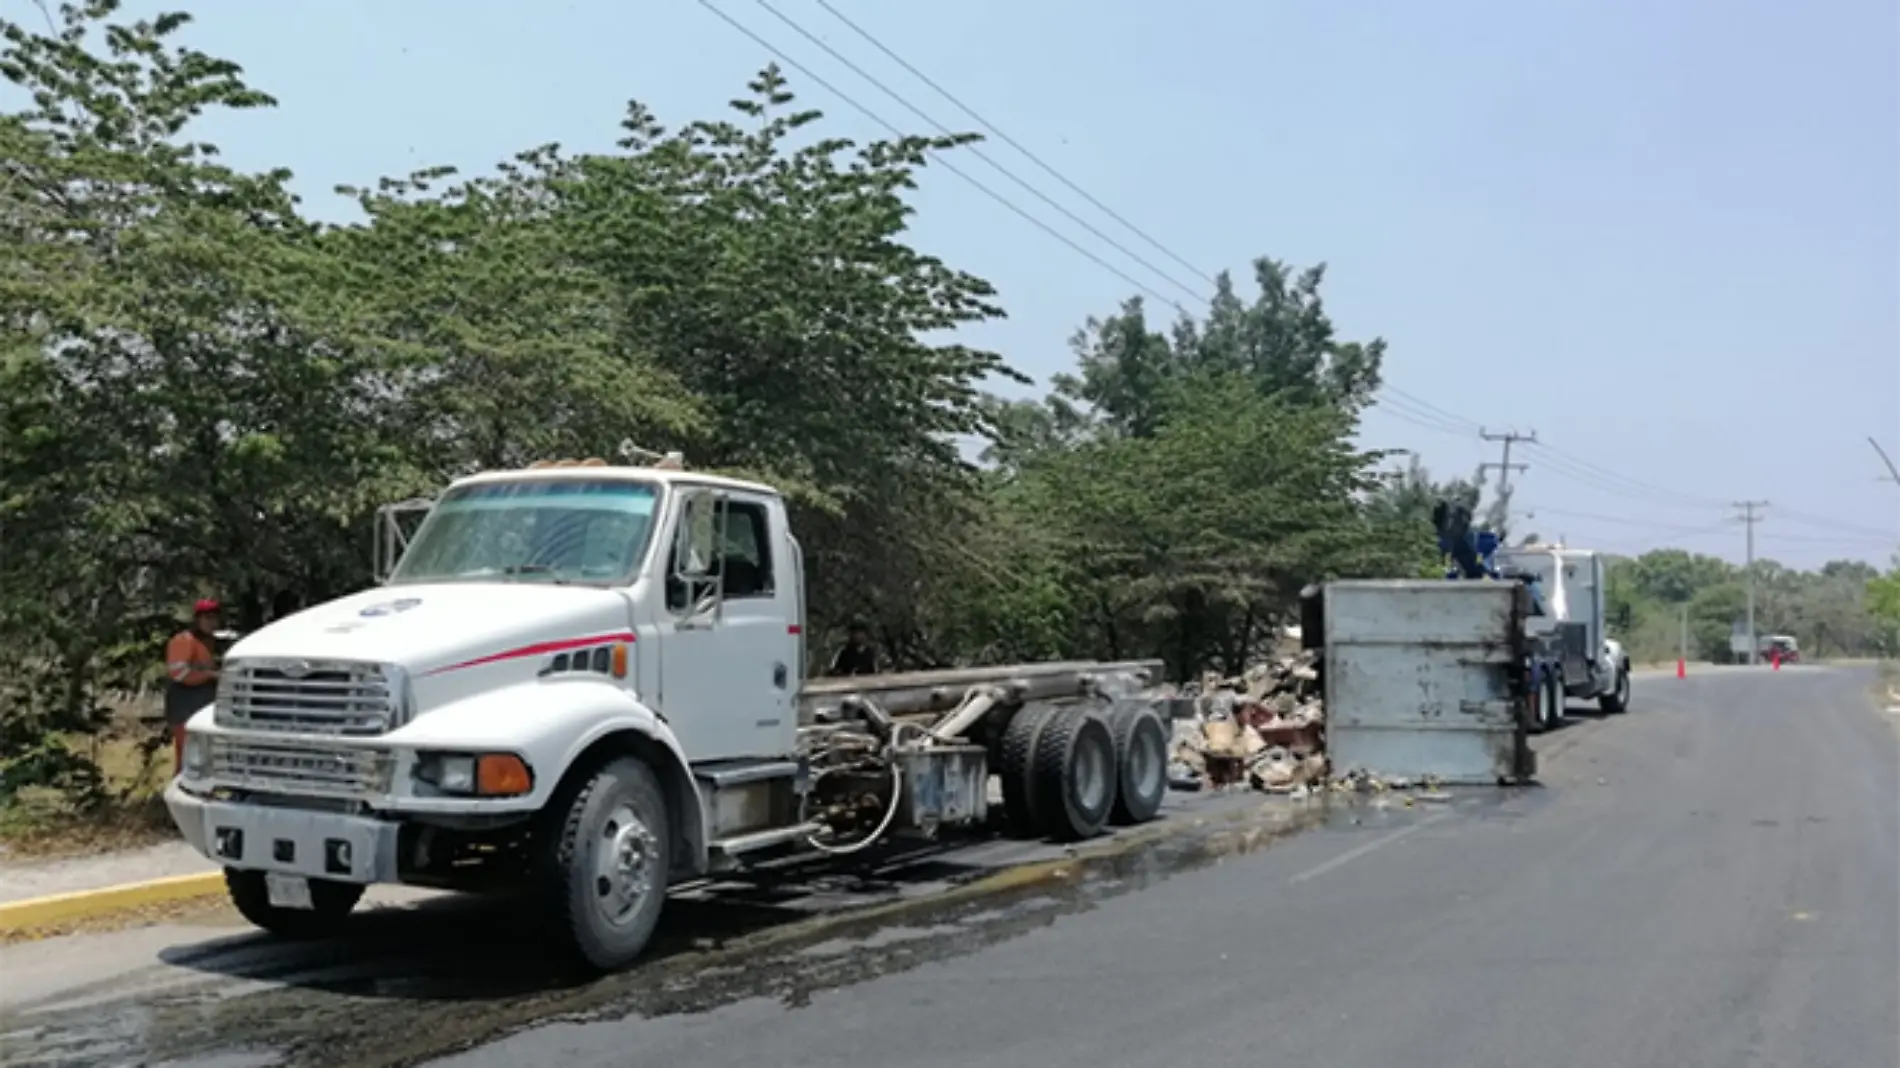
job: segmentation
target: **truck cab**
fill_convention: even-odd
[[[1561,653],[1563,696],[1597,700],[1605,714],[1618,714],[1626,710],[1630,694],[1629,661],[1623,646],[1607,633],[1606,580],[1603,558],[1595,551],[1569,548],[1559,544],[1530,544],[1499,551],[1499,564],[1535,578],[1545,603],[1545,612],[1526,623],[1533,633],[1550,636]]]
[[[764,485],[684,471],[592,463],[477,475],[453,483],[433,506],[384,585],[291,615],[240,640],[227,655],[216,702],[189,723],[180,774],[167,791],[168,807],[188,842],[229,867],[234,899],[266,927],[294,927],[347,908],[368,882],[460,886],[469,859],[570,801],[578,788],[567,770],[638,757],[643,791],[657,796],[670,827],[644,827],[636,804],[620,822],[616,864],[664,883],[709,870],[714,835],[789,821],[803,657],[801,559],[780,495]],[[703,808],[723,769],[743,768],[719,812]],[[670,848],[641,852],[661,830]]]

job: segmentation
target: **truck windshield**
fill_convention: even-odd
[[[1556,560],[1548,553],[1538,552],[1499,553],[1498,561],[1501,566],[1508,566],[1523,574],[1536,578],[1547,596],[1554,590],[1556,575]]]
[[[548,479],[503,482],[466,486],[450,490],[433,508],[390,577],[391,584],[452,581],[488,581],[607,584],[628,579],[640,560],[650,535],[658,492],[652,484],[625,480]]]

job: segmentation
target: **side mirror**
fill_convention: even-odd
[[[373,578],[379,584],[386,582],[408,547],[409,542],[434,503],[430,498],[417,498],[381,506],[377,509],[373,553]]]
[[[688,623],[708,623],[717,617],[721,601],[722,585],[720,546],[724,511],[716,497],[708,493],[696,493],[684,499],[675,533],[667,586],[669,608],[686,615]]]

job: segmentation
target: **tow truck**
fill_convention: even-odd
[[[339,928],[370,884],[399,883],[467,891],[525,887],[551,918],[576,963],[602,971],[634,962],[659,923],[668,889],[785,857],[850,855],[887,841],[1000,824],[1018,835],[1074,841],[1155,818],[1165,796],[1168,728],[1161,709],[1159,661],[1044,663],[809,681],[803,558],[781,495],[769,485],[687,470],[681,457],[628,450],[630,462],[564,461],[460,478],[436,499],[379,586],[274,621],[230,648],[214,703],[188,722],[181,769],[164,794],[171,816],[190,845],[223,867],[231,900],[251,923],[287,938],[319,937]]]
[[[1562,706],[1568,697],[1596,701],[1604,715],[1619,715],[1627,711],[1631,698],[1630,659],[1623,645],[1608,634],[1605,598],[1606,580],[1603,556],[1595,551],[1568,547],[1560,543],[1535,543],[1499,550],[1498,565],[1517,573],[1535,577],[1547,610],[1526,622],[1533,632],[1553,639],[1558,655],[1554,718],[1562,717]]]
[[[1561,638],[1555,626],[1554,609],[1544,584],[1544,573],[1534,566],[1525,568],[1516,551],[1504,549],[1502,537],[1496,531],[1473,528],[1470,509],[1461,503],[1442,501],[1434,508],[1433,518],[1439,550],[1450,561],[1444,578],[1454,581],[1512,581],[1526,587],[1529,604],[1523,620],[1524,631],[1522,678],[1529,729],[1540,732],[1560,726],[1565,718],[1565,667]]]

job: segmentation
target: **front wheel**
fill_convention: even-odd
[[[1602,695],[1599,700],[1601,711],[1607,715],[1617,715],[1627,711],[1631,695],[1631,684],[1629,674],[1626,668],[1618,667],[1616,674],[1616,680],[1612,690]]]
[[[321,879],[307,879],[309,909],[275,905],[271,900],[267,874],[261,871],[226,868],[224,874],[228,894],[235,908],[252,924],[278,937],[294,940],[308,940],[328,937],[339,932],[365,891],[364,885]]]
[[[1547,688],[1541,681],[1534,681],[1527,688],[1526,698],[1527,706],[1527,728],[1530,733],[1542,733],[1548,726],[1548,715],[1544,705]],[[1532,672],[1529,677],[1536,680],[1537,676]]]
[[[551,814],[557,822],[548,839],[544,880],[554,914],[573,954],[594,970],[609,971],[631,964],[644,949],[658,922],[668,888],[673,846],[669,813],[661,785],[650,767],[637,757],[621,757],[592,772]]]

